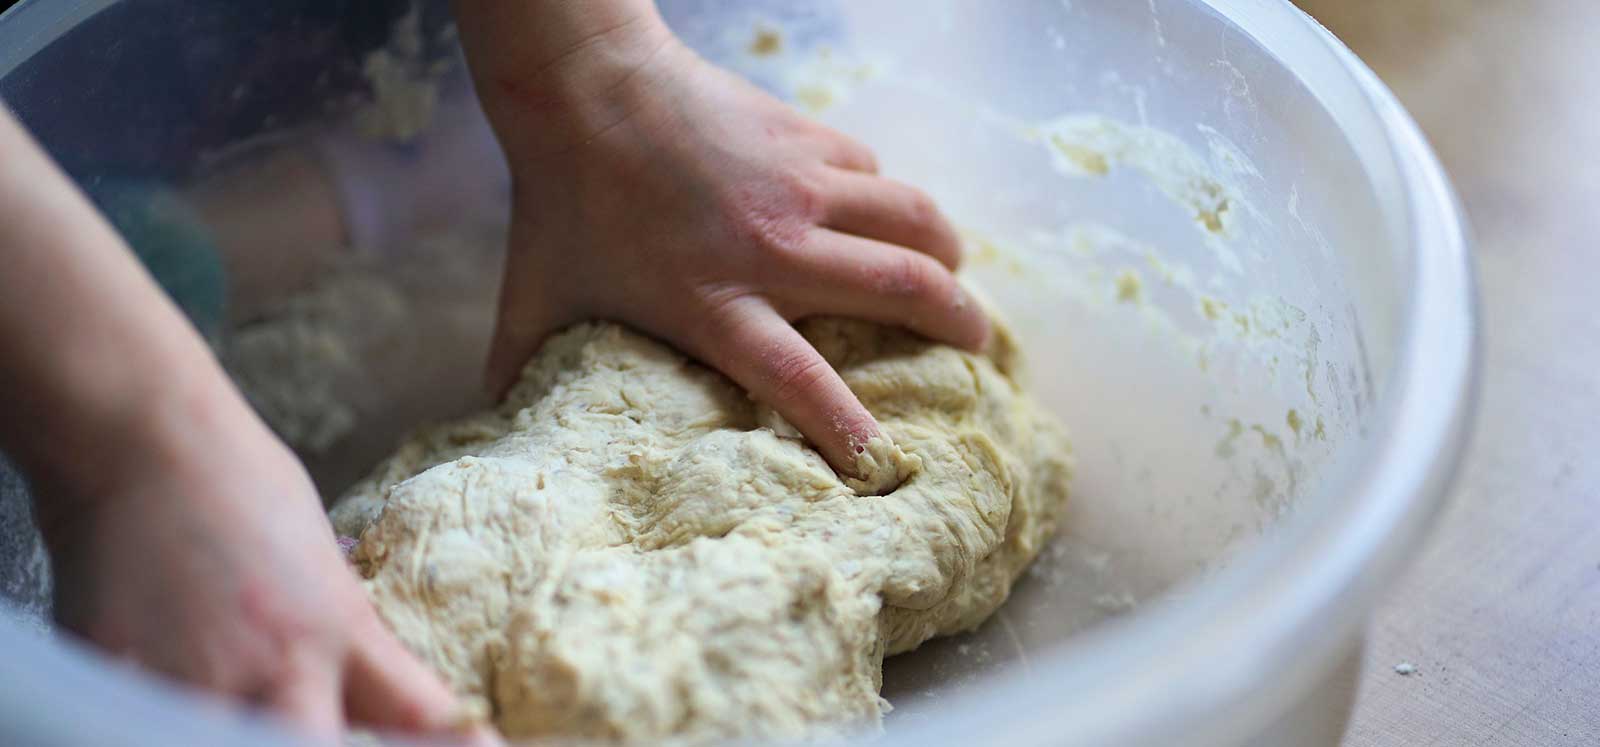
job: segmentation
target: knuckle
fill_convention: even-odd
[[[810,228],[823,210],[823,198],[820,188],[811,180],[796,174],[786,174],[757,187],[736,190],[725,200],[726,221],[737,243],[767,254],[785,255],[801,250]]]
[[[722,283],[706,283],[694,287],[692,293],[704,312],[703,317],[721,319],[747,295],[746,291],[738,286]]]
[[[946,233],[946,245],[942,261],[952,269],[960,268],[965,259],[965,251],[962,244],[961,238],[952,231]]]
[[[744,289],[723,284],[707,284],[693,288],[692,293],[698,312],[690,315],[689,338],[707,351],[715,351],[719,346],[715,344],[735,333],[740,316],[737,308],[748,294]]]
[[[909,220],[916,226],[922,229],[930,231],[937,228],[942,222],[942,214],[937,205],[929,195],[918,189],[912,188],[907,195],[905,210]]]
[[[767,364],[772,378],[774,397],[777,404],[796,402],[805,398],[808,393],[816,389],[831,373],[831,367],[819,356],[808,350],[784,350],[770,354]]]
[[[715,283],[698,286],[693,291],[693,301],[687,314],[668,321],[663,336],[682,344],[688,352],[754,390],[756,378],[768,367],[768,357],[761,354],[760,341],[767,337],[763,332],[766,316],[762,310],[771,304],[759,291],[742,284]]]
[[[825,206],[825,192],[818,178],[800,169],[793,169],[780,178],[781,186],[787,196],[790,210],[793,215],[805,221],[814,221],[822,216]]]
[[[948,274],[937,262],[926,256],[906,250],[878,271],[874,290],[884,295],[903,300],[914,301],[932,301],[947,295],[950,281]]]
[[[839,158],[853,167],[867,172],[874,173],[878,170],[878,163],[876,155],[872,149],[863,143],[842,132],[830,128],[826,130],[827,136],[833,143]]]
[[[866,171],[872,173],[876,173],[880,170],[880,165],[875,152],[866,146],[857,144],[856,146],[861,168]]]

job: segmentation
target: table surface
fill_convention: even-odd
[[[1484,388],[1474,439],[1450,507],[1407,575],[1391,590],[1371,625],[1356,711],[1345,741],[1351,745],[1539,745],[1600,744],[1600,463],[1600,385],[1600,315],[1594,311],[1595,277],[1600,267],[1600,78],[1600,3],[1583,0],[1301,0],[1300,4],[1342,38],[1388,82],[1423,127],[1455,180],[1476,232],[1483,315]],[[1396,674],[1401,661],[1415,665],[1415,675]]]

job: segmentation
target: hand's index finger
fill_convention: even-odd
[[[714,326],[716,339],[695,341],[700,355],[777,412],[806,437],[838,473],[859,479],[860,457],[869,442],[880,433],[878,424],[834,369],[798,331],[763,300],[752,298],[722,308],[723,318]]]

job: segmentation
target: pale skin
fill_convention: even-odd
[[[961,251],[956,232],[922,192],[878,175],[868,148],[803,117],[743,81],[701,60],[672,36],[648,0],[456,0],[458,22],[481,100],[511,165],[514,198],[512,231],[486,383],[502,393],[546,337],[576,320],[600,318],[623,322],[672,343],[717,368],[786,417],[843,474],[853,473],[856,454],[879,426],[791,323],[815,315],[852,316],[907,327],[933,339],[976,350],[988,339],[988,322],[952,276]],[[273,710],[310,735],[331,739],[352,723],[441,737],[452,733],[461,710],[450,692],[385,629],[339,554],[313,485],[291,453],[252,412],[200,339],[116,235],[12,119],[0,108],[0,316],[0,445],[29,476],[58,577],[57,613],[63,625],[117,655],[231,698]]]

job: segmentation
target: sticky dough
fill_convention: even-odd
[[[1011,584],[1053,532],[1070,476],[1069,448],[1061,427],[1018,387],[1016,349],[1002,328],[986,355],[972,355],[867,323],[815,319],[801,328],[879,420],[889,438],[872,449],[877,465],[901,484],[882,497],[850,487],[782,421],[718,374],[641,335],[610,324],[582,324],[548,341],[501,408],[419,434],[346,496],[333,513],[340,532],[361,537],[354,556],[382,619],[457,692],[487,705],[494,723],[510,738],[562,735],[634,741],[701,741],[727,737],[814,738],[874,727],[889,706],[880,696],[882,657],[913,649],[932,637],[974,629],[1005,600]]]

